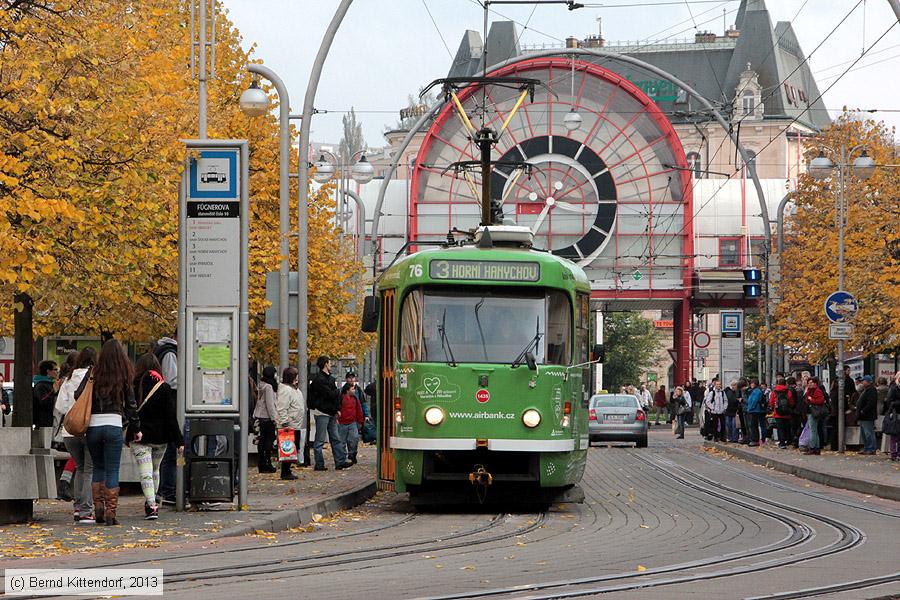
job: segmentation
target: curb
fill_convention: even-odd
[[[265,517],[259,518],[240,525],[221,530],[213,534],[196,538],[200,541],[243,536],[261,530],[266,532],[275,533],[301,525],[312,521],[315,514],[330,515],[336,512],[358,506],[373,497],[376,492],[376,481],[369,481],[343,492],[322,499],[315,503],[294,509],[285,510],[273,513]]]
[[[900,486],[884,484],[827,473],[773,459],[769,457],[758,455],[750,451],[714,442],[704,442],[703,448],[713,448],[755,464],[773,468],[778,471],[802,478],[831,487],[845,489],[890,500],[900,501]]]

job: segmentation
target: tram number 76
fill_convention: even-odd
[[[414,265],[410,265],[410,269],[409,274],[410,277],[423,277],[423,267],[419,264]]]

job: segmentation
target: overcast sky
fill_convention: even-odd
[[[327,60],[317,96],[316,107],[334,112],[314,117],[312,140],[337,143],[341,136],[341,114],[353,105],[363,122],[366,141],[370,146],[382,146],[382,129],[397,122],[399,109],[407,104],[407,96],[434,79],[445,76],[465,29],[481,30],[483,13],[476,0],[356,0],[345,18]],[[597,17],[603,18],[603,33],[608,42],[670,38],[692,38],[696,28],[723,33],[723,7],[728,24],[732,23],[740,2],[700,0],[679,3],[672,0],[608,0],[605,7],[583,0],[589,7],[570,12],[562,5],[533,6],[495,5],[496,11],[528,27],[521,35],[520,44],[558,43],[571,34],[581,38],[597,31]],[[289,89],[293,112],[300,112],[310,68],[326,28],[338,4],[337,0],[220,0],[243,36],[245,49],[255,45],[255,55],[281,76]],[[896,26],[824,95],[825,106],[836,111],[845,106],[864,109],[897,110],[872,115],[892,125],[900,125],[900,81],[897,76],[900,61],[900,25]],[[895,19],[886,0],[862,0],[854,12],[809,59],[820,89],[824,90],[890,26]],[[773,22],[791,20],[804,52],[808,57],[858,0],[768,0],[767,5]],[[491,20],[504,19],[492,13]]]

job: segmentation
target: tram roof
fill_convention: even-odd
[[[381,277],[377,287],[381,289],[392,288],[431,283],[450,283],[474,285],[525,285],[564,288],[590,292],[590,283],[583,269],[569,260],[544,251],[515,248],[480,248],[475,246],[428,248],[398,259]],[[431,275],[431,263],[443,260],[459,265],[485,265],[493,263],[507,264],[516,263],[539,265],[539,277],[535,279],[507,279],[439,277]],[[421,275],[417,275],[409,268],[414,265],[422,265]]]

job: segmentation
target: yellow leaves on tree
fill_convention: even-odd
[[[197,87],[188,70],[190,43],[186,12],[168,0],[125,3],[114,0],[52,4],[52,8],[12,13],[0,3],[0,133],[0,305],[0,329],[10,333],[12,295],[19,290],[34,297],[37,334],[112,333],[125,340],[146,340],[174,330],[177,306],[177,192],[185,151],[181,139],[197,136]],[[241,49],[239,34],[223,13],[218,16],[216,79],[209,81],[209,137],[249,139],[251,151],[250,303],[253,352],[270,358],[274,350],[274,336],[263,328],[265,272],[278,269],[278,127],[272,114],[250,120],[239,111],[238,100],[246,81],[244,66],[251,57]],[[310,352],[354,353],[362,341],[348,311],[354,293],[349,284],[360,267],[338,244],[326,190],[310,202],[311,289],[317,290],[310,306]],[[296,181],[292,191],[292,215],[296,215]]]
[[[900,330],[900,215],[900,173],[889,167],[880,167],[871,179],[862,182],[850,172],[846,178],[845,197],[846,224],[845,235],[845,289],[857,297],[860,307],[855,322],[855,334],[847,348],[870,352],[897,347]],[[778,294],[781,299],[776,312],[774,332],[778,339],[795,350],[818,358],[835,353],[836,341],[828,339],[828,322],[823,311],[824,301],[829,294],[838,289],[838,170],[834,177],[820,182],[807,175],[801,178],[795,198],[797,213],[786,222],[786,236],[782,270],[783,278]],[[834,148],[837,152],[829,155],[836,165],[840,162],[840,148],[842,144],[849,150],[861,143],[879,166],[895,163],[896,145],[889,131],[880,123],[864,121],[845,113],[810,146],[810,159],[817,155],[819,147]],[[860,155],[858,150],[848,162]]]

